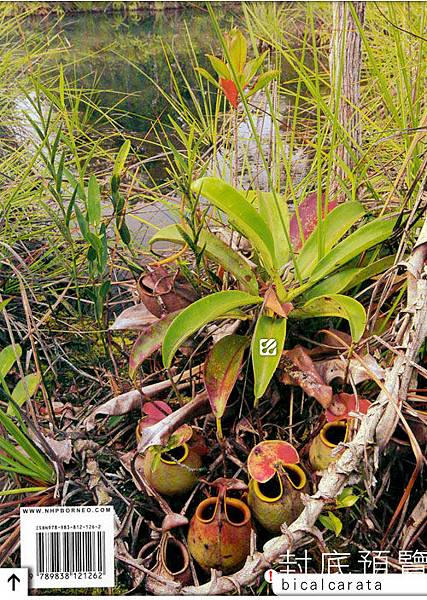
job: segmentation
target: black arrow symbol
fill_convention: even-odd
[[[20,580],[17,576],[18,575],[12,574],[7,581],[10,582],[11,582],[12,587],[12,591],[15,591],[17,581],[19,584]]]

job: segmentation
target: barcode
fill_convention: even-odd
[[[105,552],[105,531],[91,532],[36,532],[36,571],[37,575],[44,573],[86,573],[97,572],[105,575],[106,571]]]

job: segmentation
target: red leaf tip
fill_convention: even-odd
[[[233,108],[237,108],[238,104],[238,90],[234,82],[228,79],[220,78],[219,81],[220,86],[224,93],[226,97],[232,106]]]

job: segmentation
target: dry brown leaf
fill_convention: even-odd
[[[29,434],[36,445],[45,453],[46,450],[41,443],[39,436],[42,436],[44,441],[52,450],[59,462],[66,463],[70,462],[72,455],[72,445],[71,440],[67,438],[63,440],[56,440],[49,434],[45,434],[40,431],[38,436],[32,434],[30,429]]]
[[[350,375],[354,384],[357,385],[364,381],[375,379],[384,380],[385,371],[378,363],[373,356],[368,354],[363,356],[363,366],[357,358],[353,358],[349,361],[342,357],[316,362],[315,367],[326,384],[330,384],[333,380],[338,379],[342,381],[347,381]]]
[[[58,440],[45,436],[45,440],[47,444],[51,447],[53,451],[60,461],[64,463],[69,463],[72,457],[72,444],[70,439]]]
[[[292,303],[281,303],[278,298],[275,290],[271,286],[265,294],[264,299],[264,306],[280,316],[286,318],[293,309]]]
[[[332,328],[324,330],[320,341],[320,345],[308,352],[313,359],[319,356],[336,354],[337,351],[346,351],[352,344],[352,339],[350,335],[346,333]]]
[[[238,422],[235,429],[236,435],[237,437],[241,437],[244,433],[249,433],[258,436],[259,432],[257,431],[246,417],[242,417]]]
[[[102,478],[102,474],[97,461],[93,456],[88,456],[86,460],[85,468],[86,472],[90,477],[89,478],[88,488],[95,492],[98,504],[103,505],[111,503],[111,497],[106,487],[103,482]]]
[[[178,271],[169,273],[165,267],[160,266],[155,269],[141,276],[138,282],[138,292],[143,303],[151,313],[158,317],[167,314],[181,310],[199,298],[194,289]]]
[[[83,455],[90,452],[94,453],[98,451],[100,447],[98,443],[93,440],[87,439],[78,439],[74,441],[74,450],[77,454],[81,454]]]
[[[306,349],[297,344],[293,349],[284,351],[279,365],[280,375],[280,381],[286,384],[299,386],[304,390],[306,394],[315,398],[324,408],[328,407],[332,400],[332,388],[327,385],[317,370],[315,364],[310,357]]]
[[[135,330],[139,330],[158,321],[158,317],[149,312],[145,305],[141,303],[130,307],[126,309],[117,317],[112,325],[111,324],[110,330],[123,330],[128,329]]]
[[[142,398],[141,393],[137,390],[132,390],[111,399],[105,403],[95,408],[93,412],[85,419],[84,423],[87,431],[94,429],[96,422],[96,415],[113,416],[126,414],[140,407]]]

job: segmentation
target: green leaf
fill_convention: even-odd
[[[100,297],[105,304],[107,296],[111,286],[111,281],[106,280],[108,281],[103,282],[100,287]]]
[[[162,453],[162,454],[166,452],[174,449],[189,441],[193,434],[193,430],[191,426],[187,424],[183,424],[171,435]]]
[[[315,285],[304,294],[304,298],[307,300],[327,294],[336,294],[344,290],[349,288],[352,282],[355,278],[363,269],[359,268],[348,268],[330,276]]]
[[[233,389],[240,371],[243,359],[245,349],[248,345],[248,337],[237,335],[227,335],[219,340],[212,348],[206,359],[204,369],[204,382],[214,416],[219,419],[223,416],[227,403],[229,397]]]
[[[274,79],[279,75],[279,70],[270,70],[260,75],[254,85],[249,91],[246,95],[247,98],[251,97],[254,94],[265,87]]]
[[[180,346],[185,340],[195,332],[208,323],[217,319],[232,310],[247,305],[258,304],[262,302],[262,298],[257,296],[250,295],[241,291],[221,291],[202,298],[193,303],[184,309],[174,320],[167,331],[164,339],[162,351],[163,363],[166,368],[170,368],[173,357]]]
[[[7,375],[13,366],[16,360],[22,356],[22,349],[19,344],[15,344],[15,350],[12,345],[5,347],[0,353],[0,375],[3,379]],[[16,355],[15,353],[16,349]]]
[[[386,256],[371,263],[366,266],[359,269],[357,274],[355,275],[353,279],[343,290],[349,289],[358,285],[369,279],[378,275],[384,272],[388,269],[394,264],[395,260],[395,256]]]
[[[197,72],[205,78],[213,85],[219,89],[220,89],[220,87],[218,83],[206,69],[200,67],[196,67],[195,70]]]
[[[288,206],[283,196],[277,195],[277,201],[280,206],[277,206],[272,192],[258,192],[258,209],[261,216],[267,224],[272,234],[274,243],[276,263],[280,269],[287,261],[289,256],[289,245],[286,236],[285,227],[289,232],[289,221]]]
[[[210,61],[213,68],[216,72],[218,76],[223,78],[226,79],[232,79],[232,77],[228,68],[226,64],[220,59],[212,55],[208,54],[206,55],[209,60]]]
[[[89,230],[88,222],[87,221],[77,205],[75,205],[74,208],[77,219],[81,233],[84,239],[89,243],[91,243],[90,238],[91,235],[93,235]]]
[[[91,175],[88,185],[88,217],[89,223],[96,226],[99,225],[101,218],[101,198],[100,189],[96,177],[93,175]]]
[[[322,233],[324,240],[324,246],[325,252],[328,252],[342,237],[350,228],[365,212],[363,207],[359,202],[351,201],[339,205],[326,215],[322,223]],[[297,259],[297,264],[299,271],[303,277],[309,276],[315,267],[318,260],[318,239],[319,223],[304,243]]]
[[[68,205],[64,221],[67,228],[68,230],[70,222],[73,209],[76,201],[77,195],[77,188],[75,188],[72,195]]]
[[[128,155],[130,150],[131,144],[130,140],[126,140],[122,145],[116,157],[115,162],[113,168],[113,177],[120,177],[121,173],[123,169]]]
[[[26,401],[34,395],[40,382],[40,376],[36,373],[27,375],[17,383],[12,393],[12,397],[18,406],[22,406]],[[12,404],[8,404],[7,414],[11,415],[16,413],[16,410]]]
[[[319,520],[325,528],[334,532],[336,537],[338,537],[342,530],[343,525],[340,519],[330,511],[328,511],[328,515],[320,515]]]
[[[123,221],[120,227],[119,232],[121,238],[124,244],[127,246],[130,244],[131,239],[131,235],[128,227],[126,223]]]
[[[43,491],[47,489],[46,487],[25,487],[23,488],[15,488],[13,489],[0,491],[0,497],[5,496],[27,493],[33,493]]]
[[[336,504],[337,508],[347,508],[353,506],[359,500],[359,496],[352,493],[352,487],[344,488],[344,489],[340,495],[336,498]]]
[[[231,62],[237,74],[242,73],[246,62],[247,54],[247,43],[245,38],[241,31],[237,29],[234,29],[224,36]]]
[[[307,318],[331,316],[344,318],[349,321],[352,338],[355,342],[359,341],[364,332],[366,324],[366,313],[364,307],[356,300],[347,296],[336,294],[332,294],[314,298],[305,303],[301,308],[294,309],[289,316],[291,318],[299,318],[303,319]]]
[[[395,218],[389,220],[377,219],[368,223],[353,233],[342,241],[320,260],[313,271],[310,277],[311,281],[318,281],[363,252],[373,246],[382,242],[390,237],[393,231],[396,220]]]
[[[0,437],[0,448],[3,452],[0,457],[1,461],[11,467],[22,469],[21,465],[27,469],[31,469],[35,473],[39,475],[43,475],[44,471],[26,455],[20,451],[17,447],[8,440]]]
[[[52,467],[45,459],[39,451],[23,432],[18,428],[9,416],[0,409],[0,423],[18,446],[28,455],[27,460],[30,456],[31,461],[37,465],[37,469],[44,473],[46,480],[53,481],[55,480],[55,474]],[[10,443],[5,440],[4,440],[5,443]],[[25,458],[25,454],[21,456]]]
[[[66,179],[76,192],[79,197],[82,201],[86,202],[86,197],[84,189],[77,180],[71,172],[65,166],[63,169],[63,173]]]
[[[174,319],[177,315],[177,313],[173,312],[144,329],[137,338],[130,352],[129,365],[129,375],[133,378],[140,365],[156,351],[161,347],[164,338],[167,330]]]
[[[284,345],[286,334],[287,319],[279,317],[272,317],[260,314],[257,321],[252,339],[251,352],[254,375],[254,393],[256,399],[260,398],[265,392],[278,365]],[[268,351],[266,345],[266,341],[271,339],[276,341],[274,352],[274,343],[272,350]]]
[[[354,268],[347,268],[332,275],[312,287],[303,297],[307,300],[319,296],[327,294],[334,294],[346,291],[385,271],[393,265],[395,260],[395,256],[387,256],[371,263],[365,267]]]
[[[39,479],[39,474],[35,471],[29,468],[24,467],[24,466],[14,462],[13,466],[4,465],[3,462],[0,462],[0,469],[7,472],[16,473],[22,476],[26,476],[34,480]]]
[[[192,185],[192,189],[195,194],[200,194],[205,197],[218,208],[226,213],[241,232],[246,237],[261,256],[266,269],[272,274],[277,270],[274,243],[272,235],[267,224],[257,211],[245,198],[242,194],[230,185],[218,178],[212,177],[205,177],[195,181]]]
[[[245,86],[249,84],[257,72],[264,61],[269,51],[266,51],[257,57],[252,59],[246,63],[244,70],[244,78]]]
[[[4,311],[3,310],[7,305],[10,302],[11,298],[7,298],[9,299],[4,300],[1,302],[0,303],[0,311]]]
[[[100,227],[101,247],[101,254],[100,258],[101,264],[103,267],[102,271],[104,270],[107,264],[108,260],[108,245],[106,231],[106,227],[105,223],[102,223]]]
[[[203,229],[200,233],[197,247],[200,251],[203,247],[206,255],[213,260],[224,267],[240,284],[242,289],[253,295],[258,295],[258,286],[255,275],[248,264],[238,253],[233,250],[223,241],[207,229]],[[170,225],[158,231],[150,240],[150,247],[157,241],[164,240],[183,244],[183,239],[181,234],[177,225]],[[185,225],[181,225],[182,229],[189,234],[189,228]]]
[[[161,462],[161,451],[164,449],[161,447],[158,448],[152,447],[148,450],[152,452],[153,452],[153,457],[151,465],[151,469],[153,473],[156,471],[159,466]]]

